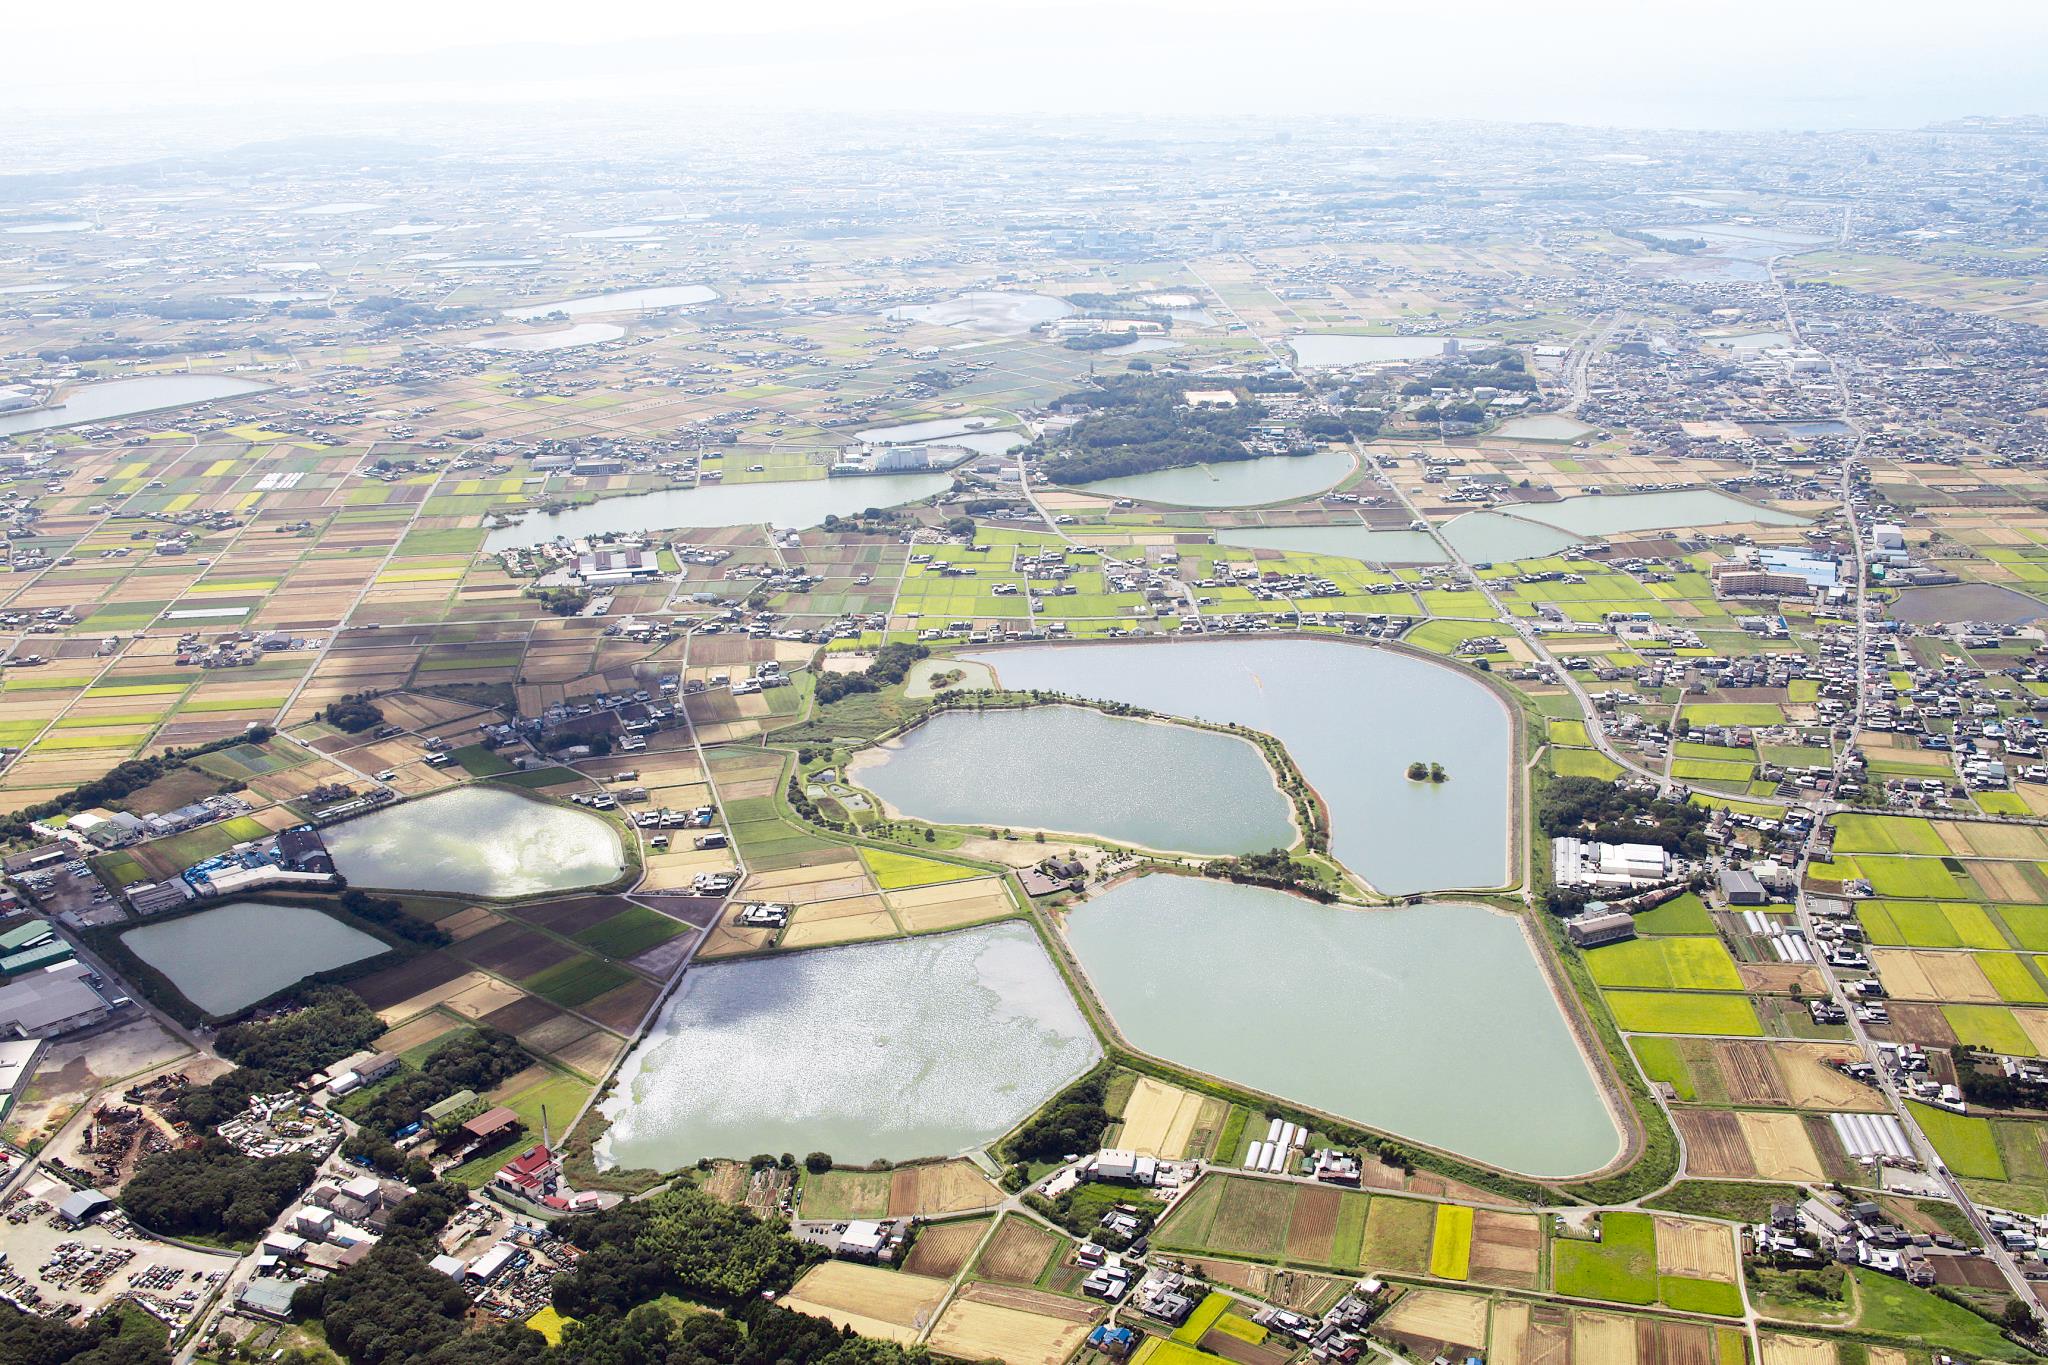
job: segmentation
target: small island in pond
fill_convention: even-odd
[[[1418,761],[1407,765],[1406,776],[1411,781],[1422,782],[1441,783],[1447,780],[1447,774],[1441,763],[1425,763]]]

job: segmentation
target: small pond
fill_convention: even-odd
[[[470,343],[471,349],[497,352],[526,353],[546,352],[617,340],[625,335],[625,329],[614,324],[598,323],[584,323],[550,332],[488,337]]]
[[[570,806],[534,798],[504,787],[471,785],[390,807],[329,828],[324,837],[337,869],[354,886],[467,894],[505,898],[579,889],[612,882],[626,867],[619,830],[601,816]]]
[[[577,297],[553,302],[502,309],[504,316],[524,320],[560,314],[569,316],[659,309],[704,303],[718,298],[716,291],[706,286],[692,284],[630,290]],[[519,261],[471,262],[452,263],[469,265],[492,264],[503,265],[525,263]]]
[[[312,975],[388,952],[386,943],[314,908],[253,902],[232,902],[160,924],[145,924],[120,935],[121,944],[158,971],[199,1008],[218,1017],[235,1012]]]

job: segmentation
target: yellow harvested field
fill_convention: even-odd
[[[1117,1144],[1124,1149],[1171,1160],[1180,1159],[1192,1134],[1203,1103],[1202,1096],[1148,1077],[1140,1077],[1125,1107],[1123,1119],[1124,1128]]]
[[[907,928],[915,932],[931,931],[995,918],[1014,913],[1016,906],[998,878],[989,877],[885,893],[885,899]]]
[[[2044,1056],[2048,1056],[2048,1010],[2034,1009],[2013,1009],[2012,1014],[2035,1047]]]
[[[1816,1181],[1828,1178],[1799,1115],[1786,1113],[1765,1113],[1744,1111],[1736,1115],[1744,1138],[1750,1150],[1756,1173],[1764,1179]]]
[[[843,901],[825,902],[799,907],[781,937],[779,946],[785,948],[809,947],[886,937],[897,933],[896,923],[872,896],[860,896]]]
[[[1003,1201],[1003,1193],[968,1160],[953,1160],[898,1167],[892,1178],[888,1212],[891,1217],[910,1215],[933,1216],[995,1207]]]
[[[1838,1358],[1833,1343],[1823,1340],[1808,1338],[1772,1335],[1764,1335],[1761,1339],[1761,1365],[1835,1365]]]
[[[1820,1043],[1774,1043],[1771,1050],[1783,1084],[1786,1100],[1795,1108],[1835,1111],[1881,1111],[1887,1106],[1879,1093],[1825,1064],[1828,1060],[1861,1061],[1862,1051],[1853,1045]]]
[[[2000,901],[2027,902],[2036,899],[2037,894],[2020,866],[2010,862],[1973,862],[1968,865],[1972,875],[1983,889]]]
[[[492,984],[492,979],[480,972],[471,972],[379,1011],[379,1017],[388,1024],[395,1024],[448,1002],[482,985]]]
[[[445,1000],[447,1007],[471,1019],[479,1019],[486,1015],[527,998],[526,994],[516,986],[491,978],[485,977],[462,992]]]
[[[1488,1358],[1492,1365],[1524,1365],[1528,1360],[1527,1343],[1530,1321],[1530,1304],[1525,1300],[1505,1299],[1495,1307],[1492,1317],[1491,1347]]]
[[[810,1270],[793,1288],[782,1304],[795,1311],[811,1313],[860,1332],[909,1345],[923,1331],[946,1292],[947,1283],[843,1261],[828,1261]]]
[[[1869,955],[1889,995],[1898,999],[1942,1001],[1952,1003],[1997,1003],[2001,999],[1969,953],[1898,949],[1873,949]]]
[[[1732,1233],[1726,1226],[1708,1222],[1659,1216],[1656,1221],[1656,1248],[1658,1273],[1733,1282],[1738,1274],[1738,1266]]]
[[[1389,1329],[1414,1337],[1451,1343],[1483,1350],[1487,1339],[1488,1319],[1488,1300],[1482,1296],[1430,1290],[1409,1290],[1382,1320]],[[1594,1355],[1583,1359],[1603,1359]]]
[[[1090,1329],[1090,1324],[1043,1316],[1025,1310],[961,1298],[949,1305],[927,1343],[934,1351],[963,1360],[1001,1360],[1010,1365],[1059,1365],[1080,1346]]]
[[[1601,1365],[1634,1365],[1638,1358],[1636,1322],[1632,1319],[1610,1314],[1579,1311],[1573,1314],[1573,1357],[1574,1361],[1597,1362]]]

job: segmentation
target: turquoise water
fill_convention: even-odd
[[[1281,893],[1202,879],[1157,875],[1126,883],[1065,914],[1068,941],[1121,1033],[1143,1051],[1364,1124],[1525,1174],[1559,1178],[1598,1169],[1621,1149],[1619,1134],[1517,921],[1472,905],[1435,904],[1411,909],[1366,911],[1320,906]]]
[[[1346,867],[1389,895],[1508,882],[1509,757],[1511,726],[1505,706],[1485,685],[1441,664],[1386,650],[1319,640],[1190,640],[1145,643],[1023,647],[964,655],[994,668],[1002,685],[1133,704],[1166,715],[1246,725],[1278,737],[1329,808],[1333,853]],[[1410,783],[1404,773],[1410,761],[1440,762],[1452,779],[1442,784]]]
[[[1251,742],[1211,731],[1105,715],[1085,707],[1049,706],[1026,709],[942,714],[859,760],[850,776],[911,818],[937,823],[1035,829],[1092,835],[1157,850],[1209,854],[1248,853],[1295,843],[1288,799],[1277,789],[1263,757]]]

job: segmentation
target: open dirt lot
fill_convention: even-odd
[[[948,1306],[929,1339],[932,1350],[964,1360],[997,1359],[1012,1365],[1058,1365],[1076,1350],[1091,1328],[1087,1320],[1078,1322],[993,1303],[977,1301],[963,1296]]]
[[[944,1282],[841,1261],[830,1261],[813,1268],[796,1285],[782,1303],[795,1311],[810,1312],[865,1334],[909,1344],[930,1320],[930,1315],[945,1295]]]
[[[1778,1069],[1786,1102],[1794,1107],[1830,1110],[1877,1112],[1886,1108],[1880,1093],[1825,1065],[1829,1059],[1851,1061],[1862,1060],[1861,1050],[1853,1045],[1818,1043],[1781,1043],[1772,1045],[1772,1053]]]

